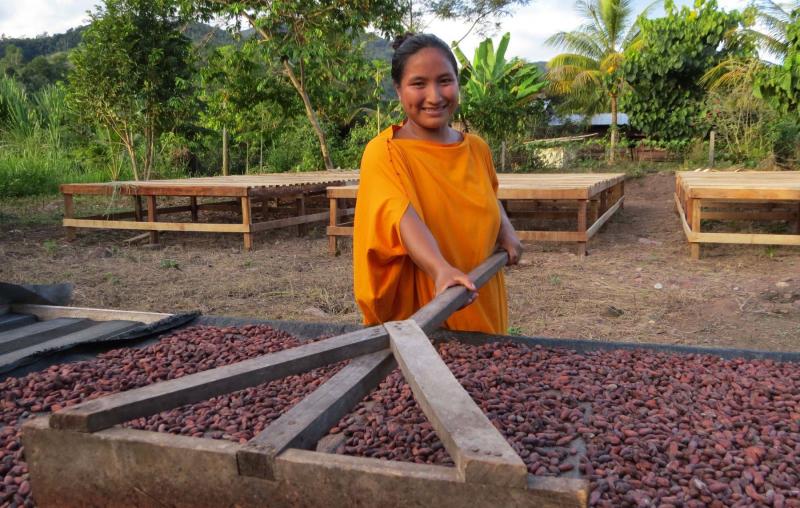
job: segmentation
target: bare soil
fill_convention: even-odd
[[[658,172],[626,183],[626,204],[589,244],[589,256],[582,260],[573,254],[575,248],[566,244],[529,244],[521,265],[507,269],[511,333],[535,336],[633,342],[644,342],[791,351],[800,350],[800,248],[726,245],[704,247],[701,261],[691,261],[688,246],[673,205],[674,175]],[[75,286],[73,305],[167,312],[199,310],[206,314],[330,322],[358,322],[360,318],[353,300],[350,241],[342,241],[342,256],[328,257],[324,225],[313,226],[305,237],[298,237],[294,228],[255,235],[255,251],[243,252],[241,235],[162,233],[160,250],[123,242],[136,233],[123,231],[79,230],[76,242],[67,242],[60,222],[61,202],[55,197],[0,202],[0,280],[18,283],[72,282]]]

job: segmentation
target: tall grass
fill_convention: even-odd
[[[60,86],[48,86],[33,94],[28,94],[19,82],[9,78],[0,78],[0,197],[12,197],[56,193],[61,183],[104,181],[109,177],[102,165],[88,163],[79,155],[80,146],[69,146],[70,116],[64,89]]]

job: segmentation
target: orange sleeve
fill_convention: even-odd
[[[408,282],[403,280],[409,269],[413,268],[400,234],[400,221],[411,201],[400,174],[391,159],[392,154],[385,138],[379,137],[369,143],[362,158],[359,187],[354,222],[353,251],[354,261],[354,293],[367,325],[388,321],[397,314],[397,306],[413,305],[413,295],[408,295],[406,286]]]

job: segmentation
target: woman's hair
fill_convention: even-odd
[[[425,48],[435,48],[441,50],[451,64],[457,76],[458,70],[457,63],[452,51],[446,43],[434,35],[430,34],[420,34],[406,33],[396,37],[392,45],[394,52],[391,64],[392,65],[391,72],[392,79],[395,85],[399,85],[402,79],[403,74],[406,62],[408,58]]]

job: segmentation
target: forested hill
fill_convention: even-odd
[[[0,59],[5,55],[7,46],[15,46],[21,50],[22,63],[26,63],[38,56],[47,56],[57,53],[69,51],[78,45],[81,41],[82,34],[89,25],[70,29],[61,34],[38,36],[34,38],[6,38],[0,39]],[[190,23],[184,30],[185,35],[195,43],[213,46],[225,45],[234,43],[233,37],[227,32],[219,28],[199,23]]]
[[[80,43],[83,32],[88,26],[82,26],[70,29],[65,33],[59,34],[38,36],[34,38],[6,38],[0,39],[0,57],[6,54],[6,47],[11,46],[15,46],[21,50],[23,62],[27,62],[38,56],[45,56],[61,52],[67,51],[75,47]]]

